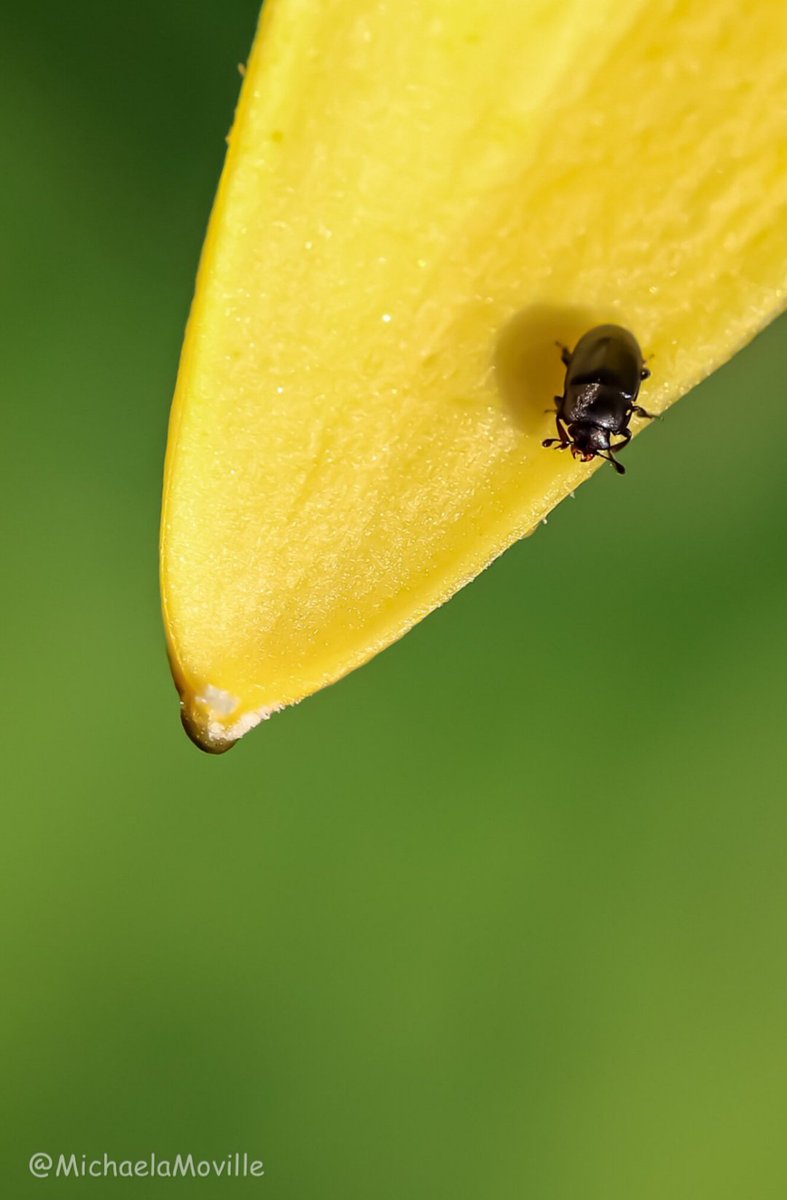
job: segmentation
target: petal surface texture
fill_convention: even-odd
[[[223,749],[273,711],[308,695],[371,658],[466,583],[596,469],[540,445],[555,429],[547,410],[564,379],[555,339],[571,344],[592,325],[612,321],[633,330],[654,372],[640,394],[646,408],[662,411],[748,341],[787,304],[787,4],[765,0],[744,10],[730,0],[649,0],[424,0],[412,6],[366,0],[268,0],[249,64],[203,255],[174,398],[167,455],[162,538],[163,603],[172,665],[190,734],[207,749]]]

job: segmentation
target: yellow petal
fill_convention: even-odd
[[[553,424],[544,411],[563,384],[555,338],[572,344],[592,324],[611,320],[632,329],[652,363],[642,402],[660,411],[734,353],[784,307],[787,275],[787,4],[766,0],[742,9],[737,0],[594,0],[420,0],[416,5],[374,0],[268,0],[248,69],[198,278],[171,417],[162,534],[162,585],[170,655],[188,729],[207,749],[222,750],[260,719],[344,675],[398,637],[524,534],[594,469],[540,446]]]

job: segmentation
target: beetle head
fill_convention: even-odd
[[[610,448],[609,431],[596,425],[584,422],[575,422],[569,426],[569,432],[571,436],[571,449],[573,457],[585,462],[589,462],[600,453],[608,453]]]

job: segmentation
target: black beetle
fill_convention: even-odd
[[[647,418],[655,416],[636,404],[641,382],[651,374],[644,366],[642,353],[633,333],[612,323],[595,327],[583,335],[572,353],[559,342],[562,360],[567,369],[563,395],[554,397],[557,405],[556,422],[559,437],[543,440],[543,446],[557,445],[560,450],[570,448],[573,456],[585,462],[599,456],[612,464],[618,473],[625,474],[625,467],[615,459],[613,452],[623,449],[633,437],[628,425],[633,414]],[[614,435],[624,439],[613,446],[609,442]]]

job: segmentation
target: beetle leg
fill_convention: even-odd
[[[556,341],[556,345],[561,351],[561,362],[568,368],[570,365],[572,357],[571,351],[563,343]]]
[[[621,450],[627,446],[631,440],[633,435],[630,430],[626,429],[621,435],[623,440],[614,446],[609,448],[617,452]]]
[[[641,406],[633,405],[631,411],[638,416],[649,419],[659,419],[660,415],[658,414],[652,414],[643,409]]]

